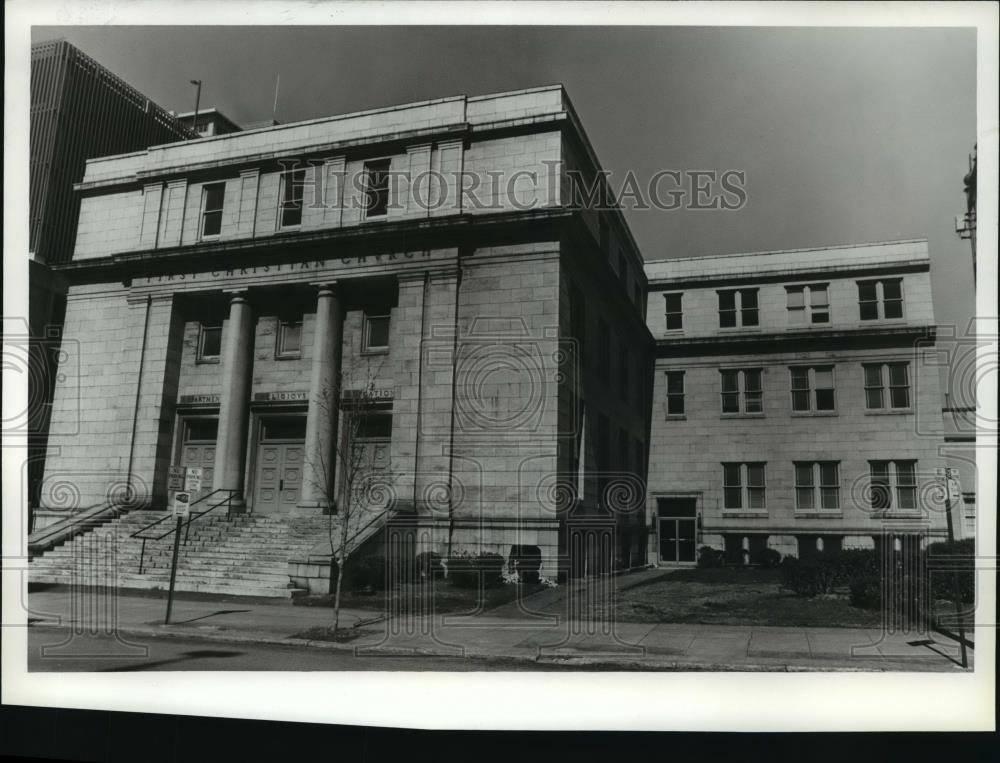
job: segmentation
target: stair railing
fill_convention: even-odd
[[[227,522],[232,516],[232,499],[234,490],[220,488],[212,491],[190,504],[191,508],[206,501],[213,496],[222,493],[226,494],[218,502],[201,511],[191,511],[188,518],[182,525],[184,529],[184,539],[182,545],[187,544],[191,524],[224,505],[227,507],[226,514]],[[138,573],[143,575],[144,567],[144,558],[147,542],[157,542],[175,533],[177,528],[171,528],[160,534],[151,536],[143,533],[173,517],[172,513],[166,515],[146,525],[130,535],[129,538],[138,538],[142,541]]]

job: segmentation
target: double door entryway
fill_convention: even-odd
[[[305,415],[259,415],[257,421],[251,455],[251,481],[247,496],[252,512],[256,514],[288,514],[295,508],[300,499],[305,469]],[[212,485],[218,425],[216,417],[194,417],[183,419],[182,446],[180,450],[180,466],[202,466],[204,488],[195,499],[212,491]]]
[[[697,499],[693,497],[665,498],[657,498],[658,557],[660,563],[694,563],[696,559],[697,513]]]

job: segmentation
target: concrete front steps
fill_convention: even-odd
[[[291,518],[237,515],[228,520],[221,514],[199,519],[183,530],[175,589],[179,591],[270,597],[290,597],[298,591],[291,586],[287,561],[308,551],[327,537],[329,520],[325,517]],[[136,510],[49,550],[32,561],[29,568],[29,582],[87,585],[109,585],[125,588],[168,589],[173,549],[173,533],[158,541],[147,540],[144,554],[141,539],[130,536],[141,528],[165,516],[163,512]],[[175,526],[170,518],[142,533],[148,536],[164,535]]]

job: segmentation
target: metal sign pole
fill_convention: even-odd
[[[965,637],[964,620],[962,613],[962,608],[960,578],[960,573],[957,569],[953,571],[952,579],[954,600],[961,654],[961,664],[964,669],[968,667],[967,649]],[[948,543],[953,545],[955,541],[954,520],[952,513],[951,484],[951,467],[946,467],[944,471],[944,484],[946,508]]]
[[[182,516],[178,513],[175,532],[169,588],[166,614],[164,624],[169,626],[170,622],[177,570],[181,528],[183,520]]]

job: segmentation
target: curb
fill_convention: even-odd
[[[802,673],[813,672],[863,673],[880,672],[950,672],[942,669],[932,670],[916,668],[911,664],[906,668],[896,665],[844,666],[840,665],[828,666],[779,663],[734,663],[689,661],[648,658],[643,660],[610,658],[605,656],[526,654],[522,652],[483,652],[461,647],[461,655],[451,651],[417,647],[413,648],[343,643],[288,637],[260,636],[184,630],[160,630],[172,626],[148,627],[132,626],[118,629],[116,633],[125,636],[177,639],[190,639],[235,644],[247,644],[319,649],[341,652],[354,652],[359,648],[370,650],[373,654],[388,657],[411,657],[418,656],[511,661],[543,665],[559,665],[594,670],[638,672],[676,671],[699,672],[774,672]],[[40,623],[30,627],[53,630],[73,627]]]

